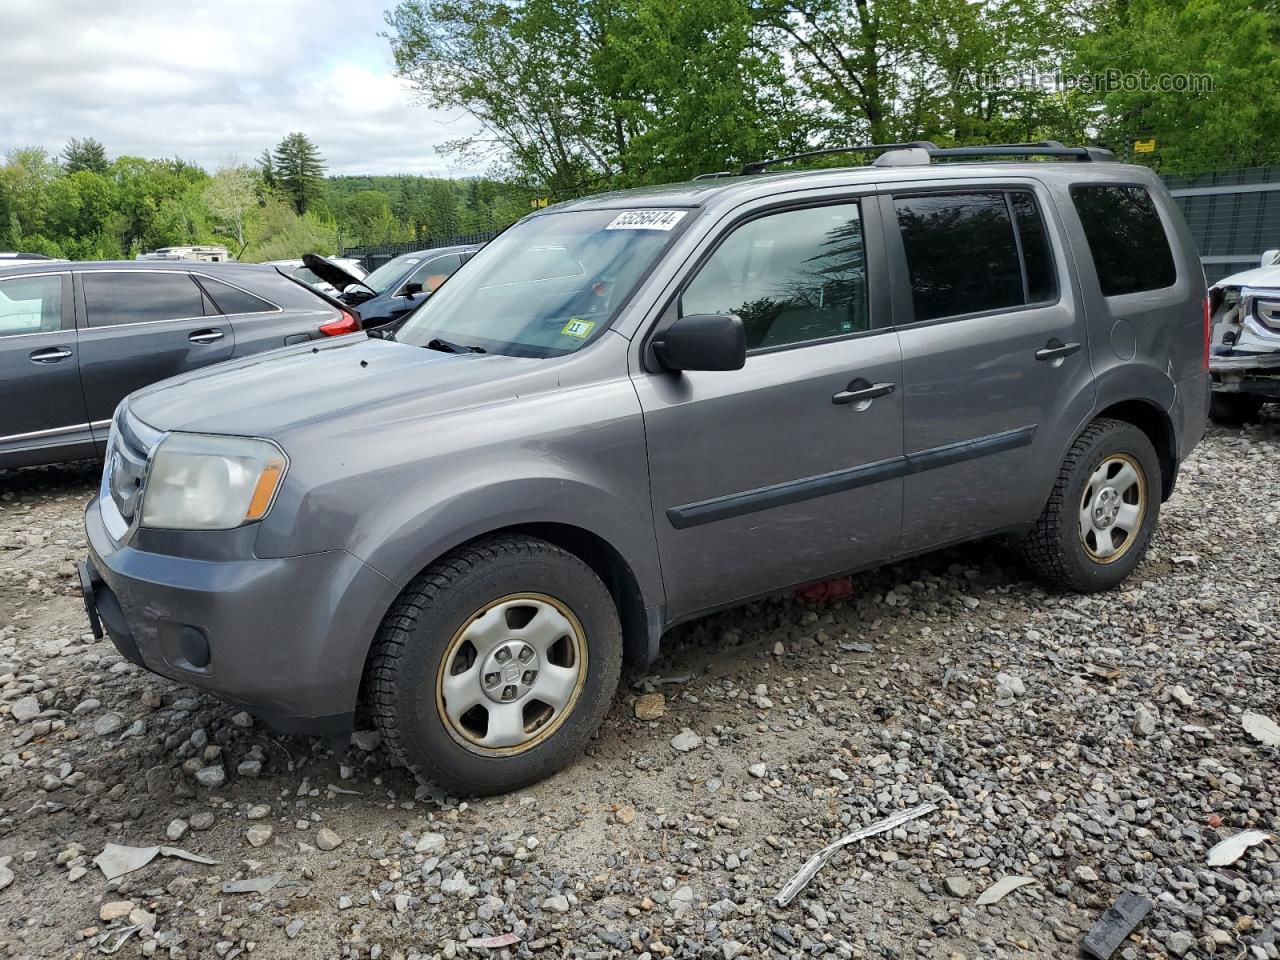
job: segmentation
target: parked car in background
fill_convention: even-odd
[[[1107,151],[1043,144],[985,148],[888,147],[873,166],[767,173],[764,161],[738,175],[583,198],[541,210],[503,232],[386,339],[356,338],[285,350],[141,389],[118,408],[100,494],[85,512],[90,555],[80,572],[91,623],[138,666],[220,694],[293,733],[349,730],[359,705],[373,718],[392,757],[452,795],[516,790],[568,763],[587,743],[611,705],[623,658],[652,662],[668,627],[717,609],[968,540],[1002,534],[1017,541],[1031,570],[1055,587],[1093,592],[1121,585],[1141,562],[1182,463],[1203,435],[1209,401],[1204,275],[1190,233],[1168,191],[1150,168],[1117,164]],[[1030,162],[961,163],[985,152]]]
[[[162,264],[127,262],[34,263],[0,271],[0,469],[102,455],[113,411],[124,395],[156,381],[235,357],[359,330],[355,319],[313,289],[269,267],[255,265],[175,263]]]
[[[339,291],[338,299],[356,314],[365,330],[374,330],[394,324],[419,306],[454,272],[479,249],[479,245],[463,245],[424,250],[398,256],[361,278],[342,268],[332,261],[313,255],[305,255],[303,261],[317,276],[329,283]]]
[[[56,258],[37,253],[19,252],[0,252],[0,267],[16,264],[20,265],[35,262],[68,262],[66,259]]]
[[[1210,288],[1209,308],[1212,312],[1212,339],[1210,367],[1213,382],[1212,417],[1218,423],[1235,427],[1257,418],[1264,404],[1280,401],[1280,267],[1276,250],[1263,254],[1262,266],[1227,277]]]
[[[342,291],[318,276],[300,259],[268,261],[268,265],[275,266],[283,272],[318,289],[330,296],[337,297]],[[323,258],[325,262],[336,266],[356,280],[362,280],[368,275],[359,259],[331,257]]]
[[[184,246],[166,247],[140,254],[135,258],[139,261],[185,261],[219,263],[235,260],[224,246],[205,246]]]

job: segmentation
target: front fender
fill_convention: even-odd
[[[358,556],[377,571],[402,587],[432,562],[459,545],[494,531],[533,524],[555,524],[583,531],[609,543],[629,566],[648,606],[662,603],[662,586],[647,493],[642,502],[624,497],[621,492],[594,486],[568,476],[513,477],[486,484],[481,478],[460,475],[448,491],[433,489],[429,502],[407,498],[389,509],[380,510],[378,529],[367,531]]]

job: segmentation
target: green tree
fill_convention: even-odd
[[[1103,139],[1124,152],[1136,138],[1155,138],[1159,152],[1154,159],[1163,170],[1194,173],[1223,166],[1275,164],[1280,161],[1280,4],[1273,0],[1110,0],[1093,7],[1091,27],[1078,38],[1074,69],[1098,75],[1109,69],[1150,76],[1152,89],[1107,89],[1097,98],[1102,111],[1098,129]],[[1209,89],[1160,90],[1157,77],[1205,73],[1212,82]]]
[[[93,138],[78,139],[70,138],[64,148],[62,156],[63,169],[68,173],[89,172],[97,174],[106,174],[108,167],[108,162],[103,144]]]
[[[320,195],[325,166],[317,146],[302,133],[295,132],[285,136],[275,148],[273,156],[272,180],[289,200],[298,214],[303,214]]]
[[[213,221],[226,231],[234,241],[236,251],[242,250],[246,244],[246,219],[250,211],[258,205],[258,176],[252,168],[228,160],[217,170],[203,192],[204,202]]]
[[[332,254],[336,248],[336,228],[334,224],[321,220],[314,214],[299,216],[289,203],[272,198],[252,216],[249,243],[240,259],[250,262],[260,262],[280,259],[296,259],[306,253]]]

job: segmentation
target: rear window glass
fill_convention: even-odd
[[[94,327],[204,317],[206,313],[201,290],[187,273],[123,272],[84,272],[81,277],[89,326]]]
[[[238,314],[268,312],[276,309],[274,305],[258,297],[223,282],[202,276],[200,281],[219,311],[224,314]]]
[[[1078,185],[1071,188],[1072,199],[1080,218],[1096,270],[1102,294],[1111,296],[1160,289],[1172,285],[1176,280],[1176,269],[1168,240],[1149,192],[1141,186]]]
[[[1018,306],[1025,302],[1019,258],[1009,211],[1003,192],[900,197],[895,202],[910,273],[916,321],[921,321]]]

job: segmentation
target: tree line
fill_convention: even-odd
[[[180,159],[151,159],[129,156],[109,157],[105,145],[91,138],[72,138],[57,156],[38,146],[11,150],[0,168],[0,250],[19,250],[79,260],[129,258],[162,246],[217,243],[247,261],[295,258],[307,252],[336,253],[339,247],[427,241],[502,228],[529,209],[530,191],[483,178],[459,180],[410,176],[360,177],[328,176],[320,149],[302,133],[291,133],[251,164],[228,160],[211,172]]]
[[[698,0],[402,0],[385,16],[397,70],[435,107],[465,110],[480,122],[483,133],[450,145],[456,153],[491,160],[506,178],[562,197],[602,188],[677,180],[815,146],[931,140],[945,146],[1054,139],[1107,145],[1122,156],[1178,173],[1276,163],[1280,156],[1280,0]]]

